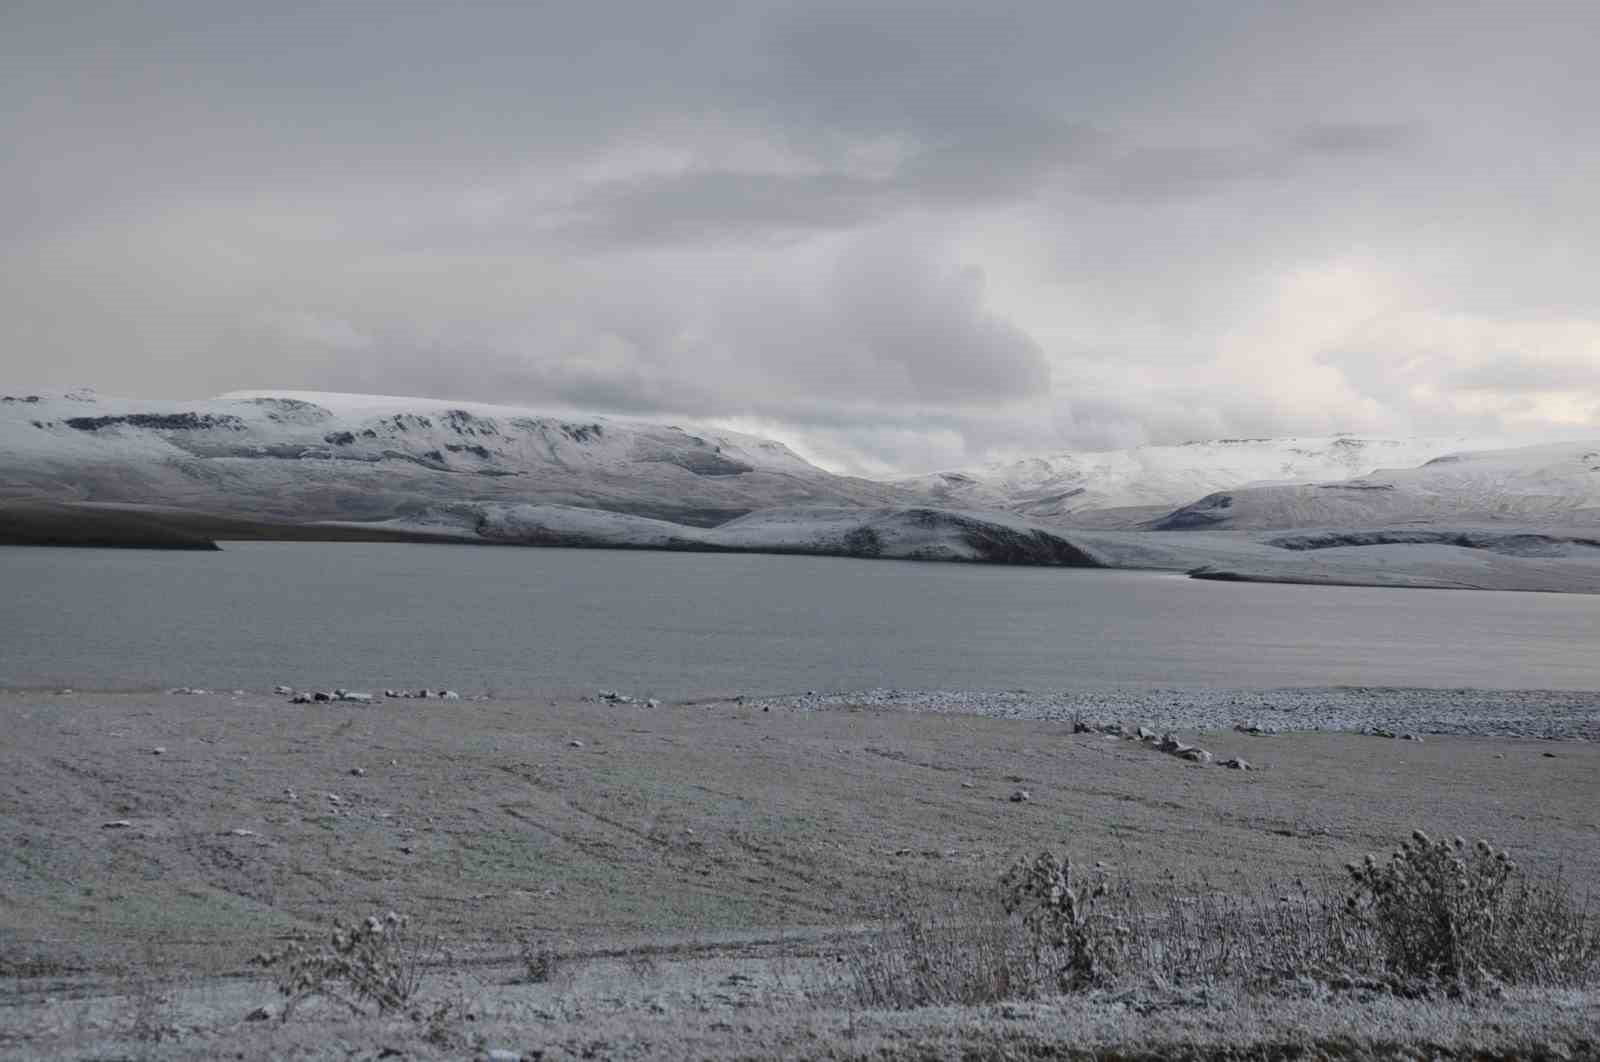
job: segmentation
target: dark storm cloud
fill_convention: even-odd
[[[1595,430],[1600,323],[1588,281],[1600,268],[1600,222],[1589,177],[1600,163],[1591,47],[1600,13],[1591,3],[1013,3],[888,0],[542,4],[426,2],[84,4],[13,0],[0,15],[0,346],[13,385],[181,395],[263,385],[415,392],[761,425],[844,467],[910,469],[1036,449],[1309,431]]]

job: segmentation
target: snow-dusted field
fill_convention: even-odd
[[[1600,998],[1594,992],[1511,989],[1503,996],[1425,1001],[1307,982],[1259,996],[1225,986],[1136,984],[1035,1002],[886,1013],[839,995],[847,956],[900,888],[942,907],[966,889],[990,888],[1013,859],[1049,848],[1159,888],[1271,897],[1298,878],[1316,881],[1369,852],[1385,852],[1416,828],[1494,840],[1528,868],[1563,867],[1577,883],[1600,874],[1599,748],[1591,743],[1428,735],[1423,743],[1327,732],[1254,736],[1225,728],[1182,735],[1254,771],[1199,764],[1047,720],[845,705],[825,711],[730,703],[691,706],[496,700],[297,703],[266,693],[170,695],[0,693],[7,843],[0,851],[0,1056],[8,1058],[469,1058],[495,1048],[532,1058],[1159,1058],[1581,1057],[1600,1037]],[[306,1003],[282,1022],[283,1001],[249,958],[299,935],[320,941],[333,920],[399,911],[441,944],[418,989],[424,1017],[356,1017],[327,1001]],[[525,941],[552,953],[548,977],[530,984],[521,955]],[[1350,693],[1382,703],[1396,691]]]

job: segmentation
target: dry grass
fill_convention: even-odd
[[[1309,982],[1333,989],[1360,987],[1411,996],[1521,986],[1586,989],[1600,981],[1600,921],[1558,873],[1532,877],[1484,841],[1470,854],[1463,843],[1433,842],[1420,832],[1386,864],[1351,865],[1349,882],[1329,879],[1242,897],[1170,875],[1152,887],[1075,870],[1070,859],[1046,852],[1012,866],[995,889],[936,894],[910,889],[892,898],[883,932],[866,938],[846,956],[846,995],[857,1005],[886,1008],[1002,1002],[1133,983],[1218,986],[1267,994]]]

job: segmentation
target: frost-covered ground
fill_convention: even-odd
[[[1600,741],[1600,694],[1588,692],[1366,687],[1266,689],[1220,689],[1009,691],[877,689],[861,691],[824,692],[740,701],[753,708],[816,711],[860,707],[946,714],[975,714],[993,718],[1144,725],[1159,730],[1228,730],[1240,725],[1275,732],[1310,731],[1364,732],[1379,729],[1397,734],[1478,736]]]
[[[1315,881],[1369,852],[1385,852],[1416,828],[1494,840],[1526,867],[1564,870],[1579,884],[1600,875],[1599,748],[1595,744],[1429,734],[1422,743],[1326,732],[1257,737],[1224,728],[1184,737],[1260,770],[1201,765],[1050,721],[866,708],[810,711],[745,704],[694,705],[406,699],[298,704],[271,694],[1,694],[0,788],[7,809],[0,858],[0,1058],[467,1058],[491,1048],[530,1058],[863,1058],[1296,1059],[1590,1057],[1600,1038],[1600,995],[1512,988],[1503,995],[1423,1001],[1305,979],[1261,994],[1226,985],[1133,984],[1059,999],[897,1012],[870,1010],[841,993],[851,952],[901,887],[942,908],[961,889],[988,888],[1018,856],[1060,850],[1154,888],[1267,897],[1297,878]],[[325,940],[331,922],[389,910],[402,912],[441,945],[420,986],[421,1017],[353,1017],[332,1003],[308,1003],[281,1022],[283,1002],[249,958],[292,939]],[[551,950],[545,978],[529,984],[523,942]],[[1403,708],[1414,691],[1350,691]]]

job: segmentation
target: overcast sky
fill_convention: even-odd
[[[90,386],[114,395],[188,397],[261,386],[422,394],[725,424],[777,436],[838,471],[919,471],[1034,451],[1334,431],[1600,436],[1600,2],[1477,2],[880,2],[298,2],[6,0],[0,25],[0,391]]]

